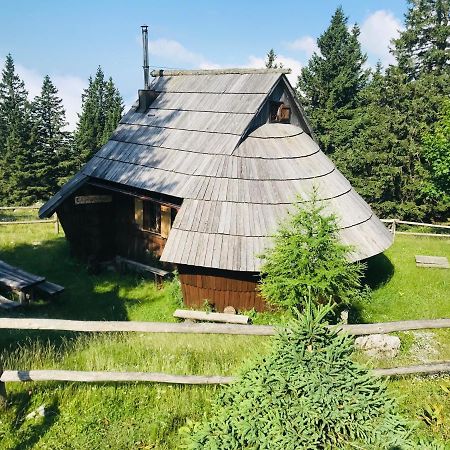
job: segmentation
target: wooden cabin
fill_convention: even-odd
[[[179,271],[186,306],[202,305],[206,299],[219,311],[229,305],[241,310],[264,310],[265,304],[256,291],[261,261],[257,257],[270,242],[267,237],[273,232],[298,194],[307,199],[315,187],[330,210],[340,218],[340,240],[353,246],[352,260],[361,260],[382,252],[393,243],[391,234],[318,146],[283,69],[233,70],[213,71],[157,71],[148,89],[139,91],[139,100],[124,116],[111,138],[85,166],[53,197],[40,210],[40,217],[48,217],[56,211],[74,254],[80,257],[108,260],[117,255],[143,262],[154,257]]]

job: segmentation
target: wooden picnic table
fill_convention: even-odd
[[[32,297],[34,288],[41,283],[45,283],[45,277],[32,274],[0,260],[0,284],[11,290],[19,293],[19,299],[22,304],[28,301],[28,295]]]

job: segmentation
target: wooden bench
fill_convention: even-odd
[[[53,296],[63,291],[64,287],[48,281],[43,277],[25,271],[0,260],[0,284],[9,290],[18,293],[20,303],[26,303],[31,300],[33,300],[35,291],[38,291],[46,296]],[[3,305],[7,304],[10,305],[10,301],[4,302],[3,300]]]
[[[21,305],[19,304],[21,303],[11,300],[10,300],[0,295],[0,308],[8,310],[13,309]]]
[[[54,296],[64,291],[64,287],[54,283],[47,281],[45,281],[35,286],[37,287],[35,289],[46,296]]]
[[[34,290],[35,286],[45,281],[45,277],[38,276],[27,272],[14,266],[10,265],[5,262],[0,260],[0,284],[10,290],[18,293],[20,303],[25,303],[33,298]]]
[[[448,259],[445,257],[434,256],[420,255],[415,255],[416,265],[416,266],[421,267],[436,268],[440,268],[449,269],[450,265]]]
[[[115,256],[115,264],[119,271],[122,271],[124,267],[126,267],[131,270],[142,273],[150,273],[154,275],[156,283],[160,284],[164,280],[170,279],[173,274],[172,273],[159,268],[157,268],[135,261],[119,256]]]
[[[249,317],[243,315],[220,313],[213,313],[201,311],[189,310],[184,310],[178,309],[173,313],[173,317],[187,320],[196,321],[216,322],[223,323],[245,324],[249,324]]]

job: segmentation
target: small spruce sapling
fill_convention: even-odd
[[[305,202],[299,199],[295,202],[287,220],[281,223],[278,230],[273,236],[273,246],[269,248],[261,255],[263,262],[261,273],[260,291],[263,297],[270,303],[276,306],[288,309],[301,309],[303,300],[310,293],[319,301],[325,301],[330,298],[337,302],[350,303],[355,297],[359,297],[361,292],[361,282],[364,266],[360,263],[352,263],[347,259],[352,247],[343,244],[338,241],[338,226],[336,216],[324,213],[325,206],[317,198],[317,193],[314,189],[310,201]]]
[[[368,370],[352,361],[353,343],[351,338],[326,325],[325,318],[332,309],[330,305],[315,305],[309,298],[305,303],[304,314],[298,316],[288,329],[281,331],[275,339],[271,353],[252,362],[236,382],[225,388],[214,402],[210,418],[201,423],[189,424],[179,431],[186,436],[185,448],[192,450],[225,450],[244,449],[275,450],[321,449],[352,449],[363,448],[369,450],[416,448],[409,445],[410,425],[399,415],[396,404],[387,391],[384,381],[371,375]]]

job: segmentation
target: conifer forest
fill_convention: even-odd
[[[67,124],[64,108],[55,86],[49,76],[44,77],[40,94],[30,101],[25,85],[16,72],[13,57],[9,54],[6,58],[0,81],[0,189],[2,193],[0,197],[0,205],[28,205],[45,201],[59,189],[102,145],[106,143],[121,117],[123,110],[122,98],[112,79],[107,79],[99,66],[94,77],[89,78],[88,88],[82,93],[82,110],[79,114],[77,126],[73,133],[66,130]]]

